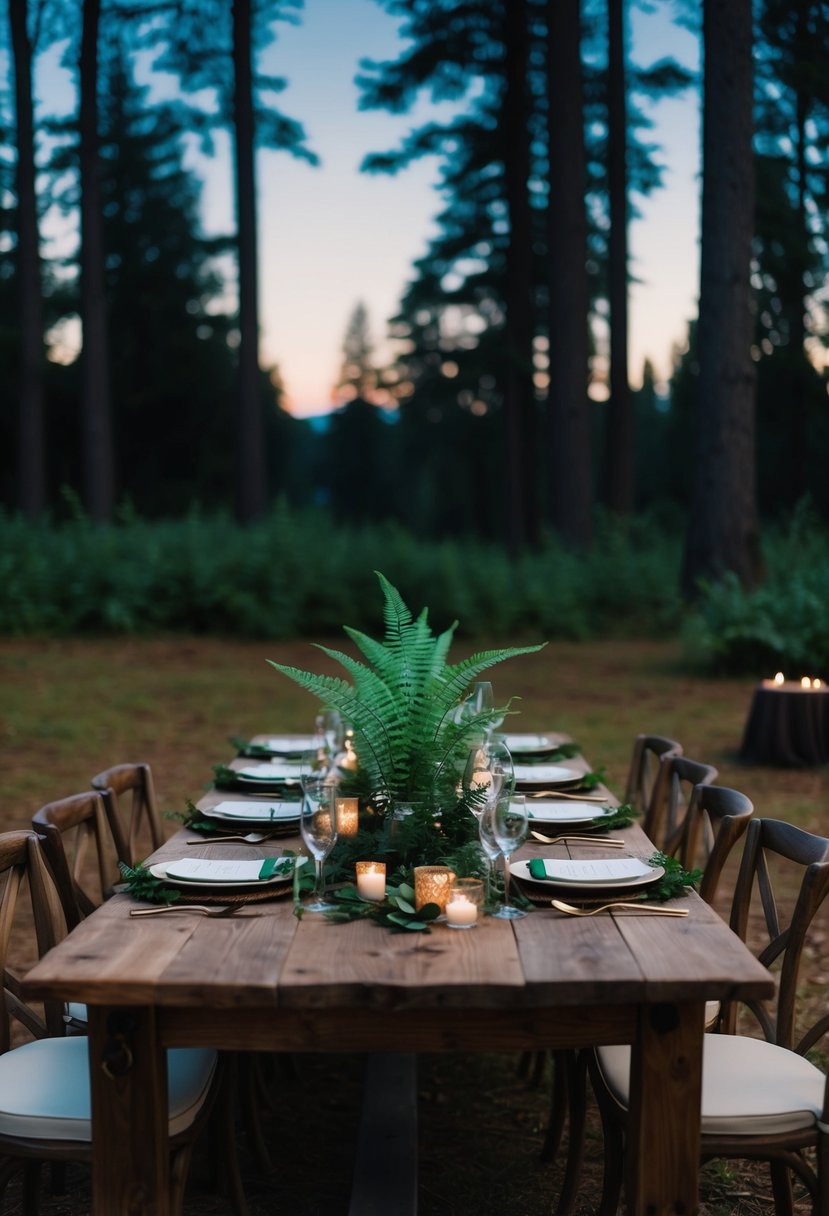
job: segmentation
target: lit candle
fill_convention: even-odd
[[[774,681],[775,685],[781,685],[785,682],[785,678],[783,672],[777,672],[774,677]]]
[[[359,813],[359,798],[336,798],[336,808],[338,831],[341,836],[353,836],[357,834]]]
[[[385,898],[386,878],[386,865],[382,863],[361,861],[356,863],[357,889],[361,898],[372,901],[379,902]]]
[[[476,925],[479,917],[479,911],[483,906],[483,883],[480,879],[468,878],[454,879],[446,906],[446,918],[448,926],[454,928],[470,928]]]
[[[807,689],[811,687],[811,678],[804,676],[801,680],[801,688]]]
[[[470,927],[477,923],[478,910],[476,904],[465,895],[457,894],[450,898],[446,906],[447,923],[452,927]]]
[[[819,678],[815,678],[812,683],[813,688],[818,689],[822,688],[822,682]]]

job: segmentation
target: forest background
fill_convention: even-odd
[[[397,147],[366,156],[367,173],[396,173],[424,155],[438,159],[441,212],[389,326],[394,358],[382,365],[373,357],[365,309],[358,304],[345,332],[338,407],[323,426],[287,413],[278,368],[260,366],[256,149],[268,147],[314,161],[303,127],[276,104],[285,83],[260,72],[263,53],[283,22],[301,20],[302,0],[6,0],[0,212],[0,497],[3,632],[172,629],[282,636],[371,620],[377,567],[409,598],[460,615],[467,631],[575,637],[610,631],[688,631],[701,657],[730,667],[791,664],[829,673],[829,636],[820,623],[829,583],[827,449],[827,180],[829,6],[821,0],[675,0],[671,14],[701,38],[702,78],[672,60],[632,63],[626,43],[632,0],[376,0],[400,25],[403,47],[395,61],[360,63],[360,106],[407,114],[421,95],[454,102],[452,117],[413,126]],[[661,152],[649,138],[648,105],[696,89],[702,102],[700,308],[663,396],[646,367],[641,390],[631,392],[628,365],[629,228],[638,200],[661,188]],[[233,144],[235,226],[224,235],[206,237],[199,209],[203,185],[185,156],[194,138],[208,156],[223,131]],[[33,74],[39,59],[58,43],[75,82],[77,108],[66,118],[34,108]],[[62,256],[43,258],[42,219],[52,207],[76,223],[78,243]],[[79,318],[83,347],[71,362],[55,361],[56,334]],[[139,60],[177,83],[162,101],[140,79]]]

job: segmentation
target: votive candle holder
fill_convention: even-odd
[[[353,836],[357,834],[359,825],[359,799],[355,797],[343,798],[337,797],[336,802],[336,811],[338,832],[339,836]]]
[[[386,878],[386,863],[369,861],[357,861],[356,866],[356,878],[358,894],[361,898],[375,902],[380,902],[385,898]]]
[[[464,929],[475,927],[482,912],[484,897],[483,880],[475,878],[455,878],[451,884],[445,911],[447,925],[452,928]]]
[[[456,876],[450,868],[441,866],[421,866],[414,869],[415,898],[415,907],[418,911],[426,904],[433,903],[438,905],[443,915],[451,889]]]

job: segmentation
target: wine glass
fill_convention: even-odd
[[[491,801],[475,814],[478,821],[478,832],[481,848],[487,861],[486,878],[486,903],[489,907],[492,903],[497,871],[497,860],[501,853],[501,848],[495,836],[494,821],[495,802]]]
[[[499,717],[495,712],[494,699],[492,683],[488,681],[477,681],[474,686],[472,700],[476,714],[487,714],[487,721],[483,728],[487,739],[491,736],[495,729],[503,723],[504,717],[502,712]]]
[[[323,737],[328,750],[333,757],[342,750],[345,734],[345,725],[339,711],[328,707],[324,707],[318,711],[315,721],[315,733]]]
[[[472,748],[468,757],[462,780],[462,786],[465,794],[474,796],[470,799],[472,812],[477,813],[482,802],[486,804],[492,802],[503,792],[507,792],[514,787],[514,768],[511,754],[505,742],[499,739],[486,738]]]
[[[506,919],[513,919],[525,916],[526,912],[510,904],[509,899],[510,870],[509,861],[511,853],[526,839],[528,828],[528,814],[525,797],[510,792],[502,795],[495,801],[493,811],[493,834],[504,857],[504,903],[493,912],[494,917]]]
[[[330,770],[331,758],[323,745],[303,752],[300,762],[299,775],[300,786],[305,790],[307,784],[328,778]]]
[[[336,905],[325,898],[324,875],[324,861],[333,848],[337,838],[337,823],[334,800],[335,787],[323,779],[309,779],[304,780],[300,820],[301,836],[313,858],[315,867],[315,886],[310,902],[303,906],[309,911],[322,912],[334,909]]]

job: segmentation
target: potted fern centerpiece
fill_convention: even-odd
[[[480,651],[452,665],[447,659],[457,622],[438,636],[431,631],[426,607],[415,618],[394,586],[377,571],[384,598],[385,637],[379,641],[349,626],[343,629],[363,659],[320,645],[319,649],[343,668],[350,679],[314,673],[272,661],[272,666],[342,715],[350,724],[359,767],[342,778],[361,799],[360,834],[349,842],[352,857],[370,848],[364,833],[372,833],[371,851],[392,853],[405,864],[428,864],[457,857],[457,850],[477,847],[476,823],[458,789],[459,774],[473,741],[503,716],[508,706],[457,717],[455,710],[478,675],[504,660],[541,649],[539,645]],[[394,810],[406,803],[409,812],[395,821]]]

